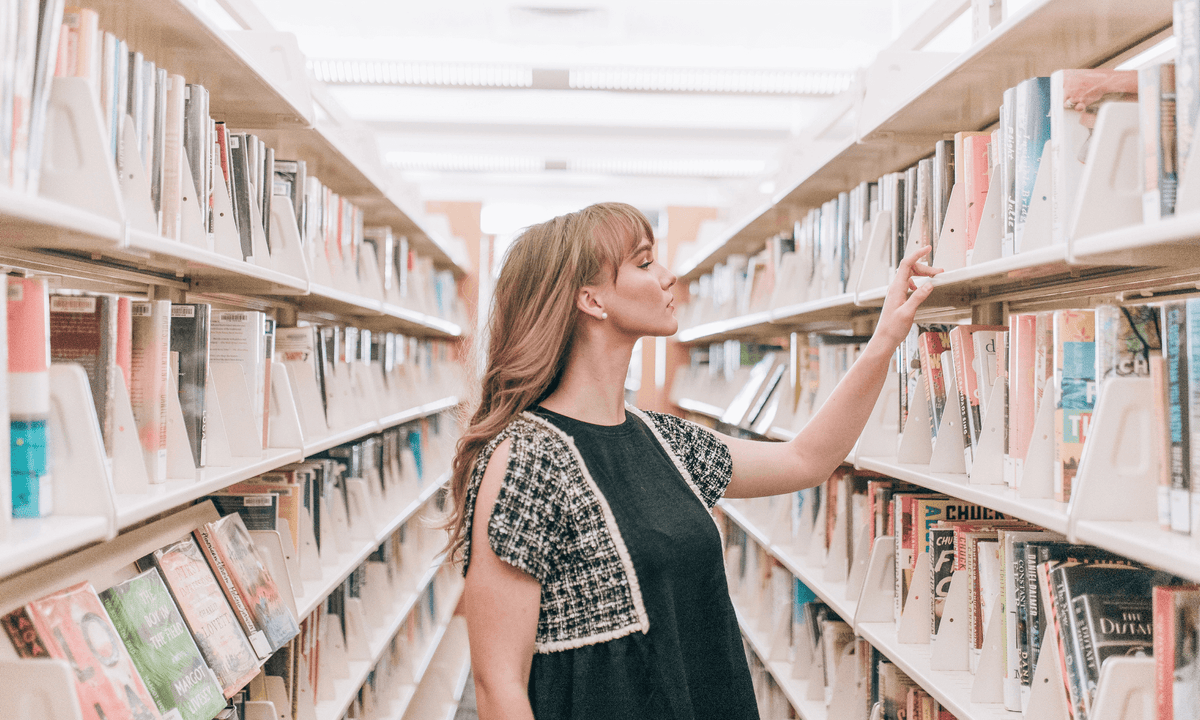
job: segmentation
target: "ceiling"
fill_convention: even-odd
[[[549,0],[424,2],[367,0],[254,0],[276,29],[295,33],[315,75],[324,80],[343,109],[372,128],[385,163],[418,188],[425,199],[578,206],[600,200],[623,200],[647,209],[675,205],[729,207],[736,197],[773,190],[764,181],[776,168],[784,145],[835,96],[930,0]]]

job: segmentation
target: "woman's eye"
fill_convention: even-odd
[[[653,264],[653,261],[649,261],[639,265],[640,268],[645,269],[649,267]]]

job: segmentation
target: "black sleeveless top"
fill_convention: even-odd
[[[593,479],[610,506],[633,563],[649,620],[649,633],[637,632],[604,642],[533,656],[528,693],[536,720],[755,720],[759,717],[750,674],[725,575],[721,537],[704,504],[691,489],[644,421],[628,411],[622,425],[604,426],[582,422],[540,408],[534,411],[572,438]]]

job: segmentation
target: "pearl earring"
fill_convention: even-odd
[[[607,312],[602,312],[601,315],[601,319],[603,320],[605,320],[609,317],[608,316]]]

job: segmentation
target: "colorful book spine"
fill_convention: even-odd
[[[1054,312],[1054,349],[1055,437],[1056,461],[1054,467],[1054,498],[1060,502],[1067,502],[1070,498],[1074,478],[1088,433],[1091,415],[1096,399],[1095,314],[1092,310],[1060,310]]]
[[[1166,369],[1166,396],[1167,426],[1170,452],[1169,463],[1171,476],[1170,505],[1171,528],[1176,532],[1187,534],[1191,532],[1191,492],[1190,429],[1188,353],[1186,306],[1185,302],[1170,302],[1163,305],[1164,339],[1164,354]]]
[[[1200,0],[1178,0],[1174,3],[1173,32],[1177,39],[1175,76],[1176,80],[1176,155],[1180,180],[1184,179],[1195,138],[1197,122],[1200,115]]]
[[[1001,143],[1000,176],[1002,198],[1003,227],[1002,256],[1009,256],[1015,253],[1014,236],[1016,210],[1015,193],[1016,109],[1016,87],[1004,90],[1000,116],[1000,139]]]
[[[931,435],[935,444],[943,412],[947,402],[942,355],[949,347],[948,333],[938,332],[924,332],[919,337],[919,356],[924,379],[931,426]]]
[[[1037,77],[1023,81],[1016,86],[1015,101],[1015,122],[1016,144],[1014,156],[1014,254],[1022,251],[1022,236],[1035,182],[1040,168],[1040,163],[1046,144],[1050,139],[1050,77]]]
[[[53,512],[53,494],[49,442],[50,383],[49,379],[50,347],[48,292],[45,279],[9,277],[7,282],[8,404],[10,427],[10,448],[12,515],[17,518],[38,518]]]
[[[1189,409],[1188,428],[1189,438],[1190,514],[1193,535],[1200,535],[1200,299],[1192,298],[1185,301],[1187,354],[1188,405]]]
[[[220,684],[204,660],[157,569],[152,567],[138,576],[117,584],[99,595],[132,660],[164,718],[173,716],[179,720],[211,720],[225,705]]]
[[[1143,221],[1149,223],[1174,215],[1178,183],[1176,149],[1176,104],[1174,63],[1164,63],[1139,69],[1139,102],[1143,168]]]
[[[116,372],[117,318],[117,298],[110,296],[72,296],[55,294],[49,298],[50,348],[52,362],[69,362],[81,364],[87,375],[106,453],[111,457],[113,438],[113,386]]]

